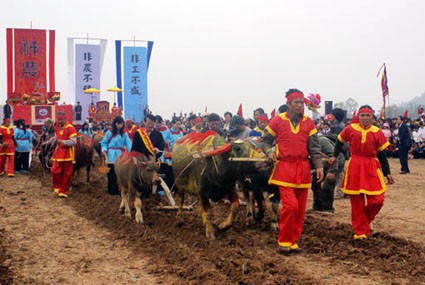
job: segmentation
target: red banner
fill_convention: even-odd
[[[37,105],[35,106],[34,107],[34,119],[33,124],[43,124],[45,119],[49,118],[53,120],[55,119],[54,115],[54,105]]]
[[[22,94],[26,94],[30,95],[36,93],[47,94],[46,86],[47,82],[46,75],[46,30],[18,29],[14,29],[15,72],[15,92]]]

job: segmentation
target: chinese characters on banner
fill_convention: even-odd
[[[47,92],[46,89],[47,82],[46,75],[46,30],[18,29],[14,29],[14,45],[15,65],[14,63],[15,70],[14,74],[15,82],[15,88],[14,90],[22,95],[26,94],[30,95],[34,93],[40,93],[45,98]]]
[[[144,120],[144,111],[147,106],[147,47],[124,47],[124,99],[124,109],[125,119],[132,119],[139,122]]]
[[[100,93],[89,94],[91,93],[84,93],[84,90],[92,88],[100,89],[100,45],[77,44],[75,52],[75,72],[76,102],[79,101],[82,107],[82,120],[88,118],[88,112],[90,104],[93,100],[94,105],[100,98]]]

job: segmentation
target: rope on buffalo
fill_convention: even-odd
[[[186,166],[179,174],[174,180],[174,182],[170,190],[171,192],[176,184],[176,182],[180,177],[188,168],[195,160],[195,158],[192,158],[192,159]]]

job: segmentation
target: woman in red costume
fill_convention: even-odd
[[[390,170],[387,158],[383,151],[388,147],[389,143],[380,129],[373,125],[374,119],[374,111],[369,105],[363,105],[357,113],[358,121],[347,126],[338,136],[334,154],[330,161],[332,165],[341,151],[343,143],[350,142],[350,147],[351,157],[347,165],[342,187],[341,189],[344,193],[349,195],[352,209],[351,217],[355,240],[362,239],[367,239],[371,233],[370,224],[383,206],[384,198],[384,193],[386,189],[384,178],[385,175],[388,184],[393,184],[394,180],[390,173]]]

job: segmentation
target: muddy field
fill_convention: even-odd
[[[270,229],[268,215],[263,222],[247,228],[244,223],[244,206],[234,228],[218,234],[216,240],[205,239],[201,219],[197,212],[185,212],[183,225],[176,225],[175,212],[155,211],[161,199],[153,197],[144,202],[145,225],[138,225],[118,213],[120,198],[106,195],[106,177],[94,170],[90,184],[80,183],[79,187],[74,187],[68,199],[56,198],[51,189],[51,180],[48,174],[43,175],[37,165],[33,165],[32,174],[28,176],[18,175],[14,178],[0,177],[0,284],[361,284],[425,284],[425,218],[425,190],[423,186],[425,161],[410,161],[411,175],[398,175],[399,165],[397,159],[390,162],[397,183],[389,188],[384,207],[374,223],[374,233],[366,243],[353,244],[350,222],[350,207],[348,198],[335,200],[337,212],[333,215],[307,214],[302,238],[299,243],[304,252],[296,255],[284,256],[277,254],[277,233]],[[215,205],[214,210],[216,223],[226,215],[228,207],[224,202]],[[84,181],[83,175],[78,179]]]

